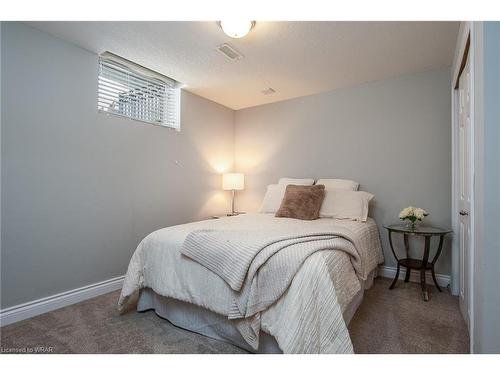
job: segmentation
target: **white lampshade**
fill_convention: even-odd
[[[244,188],[244,174],[242,173],[225,173],[224,172],[222,181],[223,189],[226,190],[243,190]]]

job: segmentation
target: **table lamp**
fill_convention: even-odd
[[[244,177],[243,173],[224,173],[222,177],[222,184],[223,190],[232,190],[232,206],[231,213],[227,216],[233,216],[239,214],[234,210],[235,190],[244,190]]]

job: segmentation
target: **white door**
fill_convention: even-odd
[[[471,156],[471,126],[470,115],[471,111],[470,94],[470,73],[469,60],[467,56],[467,61],[464,69],[459,79],[459,173],[460,177],[459,198],[459,217],[460,266],[460,280],[459,303],[461,312],[468,326],[470,319],[470,264],[469,244],[470,238],[470,208],[471,186],[472,186],[470,162]]]

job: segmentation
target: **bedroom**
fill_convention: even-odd
[[[480,354],[500,352],[499,299],[494,284],[499,264],[494,215],[498,202],[498,73],[500,29],[498,22],[464,21],[409,21],[407,15],[393,18],[405,21],[343,21],[333,14],[330,21],[284,16],[266,22],[267,14],[239,24],[205,15],[200,22],[181,14],[171,20],[113,21],[86,21],[63,15],[49,19],[19,14],[1,22],[1,340],[2,353],[212,353]]]

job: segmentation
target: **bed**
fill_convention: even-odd
[[[326,218],[310,221],[276,217],[272,214],[254,213],[196,222],[164,228],[150,234],[141,242],[131,258],[118,304],[120,311],[124,310],[138,293],[137,311],[154,309],[157,314],[178,326],[210,337],[228,342],[255,353],[353,353],[347,326],[362,300],[364,291],[371,286],[377,265],[383,261],[377,225],[371,217],[365,222]],[[245,242],[250,245],[267,243],[272,236],[289,242],[269,255],[256,270],[253,280],[247,280],[258,256],[252,259],[251,267],[242,267],[246,277],[238,290],[232,282],[232,266],[241,266],[232,257],[231,247],[236,247]],[[210,262],[225,245],[227,251],[214,267]],[[284,258],[287,251],[299,257],[294,263],[286,261],[294,258]],[[274,298],[268,297],[275,283],[283,286],[273,291]],[[296,240],[316,236],[313,241]],[[295,264],[294,272],[289,272],[290,264]],[[238,306],[244,306],[239,316]],[[208,258],[208,263],[203,263],[203,257]],[[193,248],[186,247],[191,241]],[[283,280],[285,273],[289,279]]]

